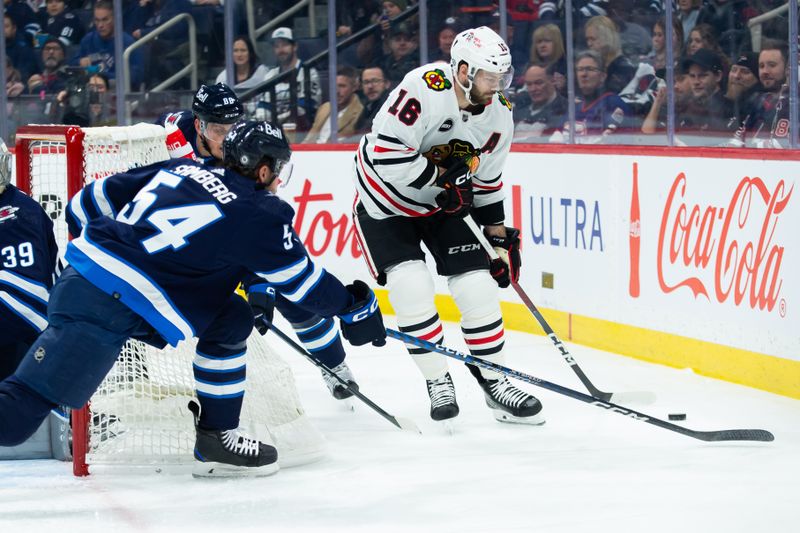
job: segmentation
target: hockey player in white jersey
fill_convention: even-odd
[[[434,286],[420,243],[424,243],[436,262],[438,274],[445,276],[451,293],[462,315],[461,326],[464,338],[473,356],[503,365],[504,327],[498,299],[498,286],[505,287],[519,276],[518,230],[504,226],[502,172],[513,136],[512,107],[501,91],[508,87],[513,75],[510,52],[502,38],[486,26],[461,32],[452,43],[450,66],[435,62],[410,71],[390,95],[374,120],[372,131],[362,138],[355,159],[355,178],[358,195],[354,216],[360,240],[369,269],[380,285],[387,285],[400,330],[435,343],[443,342],[443,329],[434,302]],[[486,403],[499,421],[538,424],[543,422],[541,402],[513,385],[503,375],[469,366],[484,392]],[[446,359],[408,344],[407,348],[426,379],[433,420],[445,420],[458,416],[459,409]],[[492,244],[508,262],[498,260],[491,262],[462,218],[473,215]]]

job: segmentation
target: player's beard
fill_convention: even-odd
[[[470,100],[476,105],[487,105],[491,100],[494,94],[494,91],[487,93],[481,93],[477,90],[474,84],[470,91]]]

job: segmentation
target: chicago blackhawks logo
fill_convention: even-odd
[[[474,154],[476,151],[472,144],[467,141],[463,141],[458,139],[453,139],[447,144],[435,145],[422,155],[427,159],[437,165],[447,168],[456,161],[464,159],[467,155]]]
[[[502,92],[498,92],[498,96],[499,102],[510,110],[512,109],[512,105],[505,96]]]
[[[438,91],[443,91],[452,87],[452,83],[445,76],[444,72],[440,69],[435,69],[425,72],[422,76],[428,87],[433,90]]]

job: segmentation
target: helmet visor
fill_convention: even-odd
[[[225,138],[228,132],[232,128],[233,124],[225,124],[201,121],[201,132],[204,137],[216,143],[221,143]]]
[[[481,69],[478,70],[474,78],[474,82],[481,91],[500,91],[508,89],[510,86],[514,76],[514,69],[511,65],[508,70],[502,73],[492,72]]]

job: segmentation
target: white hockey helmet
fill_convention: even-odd
[[[2,193],[10,182],[11,176],[11,154],[6,146],[5,142],[0,138],[0,193]]]
[[[451,47],[451,67],[455,81],[465,90],[468,99],[475,76],[479,70],[501,75],[499,90],[504,90],[509,87],[513,78],[513,67],[509,47],[501,37],[491,29],[485,26],[468,29],[456,35]],[[460,84],[458,80],[458,67],[461,62],[465,62],[468,66],[468,81],[466,86]]]

